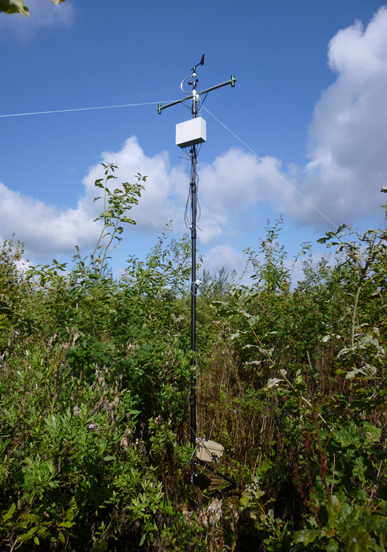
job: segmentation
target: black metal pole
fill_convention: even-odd
[[[197,200],[196,177],[196,167],[197,157],[196,146],[194,145],[190,149],[191,163],[191,179],[190,183],[191,191],[191,255],[191,296],[191,349],[193,356],[191,363],[192,368],[191,379],[191,394],[190,398],[191,416],[191,426],[190,430],[191,444],[195,449],[196,445],[196,297],[197,293],[196,274],[196,248],[197,230],[196,226],[197,218]],[[197,108],[195,94],[192,103],[192,113],[194,119],[197,115]]]
[[[196,296],[197,292],[196,277],[196,229],[197,207],[196,172],[196,148],[194,144],[191,149],[191,203],[192,215],[191,238],[192,255],[191,278],[191,350],[193,354],[191,361],[192,370],[191,377],[191,395],[190,399],[191,409],[191,443],[195,448],[196,444]]]

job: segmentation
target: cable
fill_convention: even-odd
[[[336,225],[323,213],[314,205],[300,192],[286,179],[269,164],[244,142],[233,132],[223,123],[205,107],[202,108],[205,110],[219,123],[228,131],[240,142],[251,152],[263,163],[272,170],[297,193],[301,197],[313,208],[331,224],[338,230],[338,226]]]
[[[37,115],[74,112],[96,110],[129,107],[134,107],[151,105],[155,105],[161,103],[172,103],[164,101],[162,102],[146,102],[108,106],[103,106],[67,109],[57,110],[53,110],[38,112],[31,112],[8,114],[4,114],[0,115],[0,118],[16,117],[21,116]],[[203,105],[207,96],[207,94],[201,103],[200,108],[205,110],[219,123],[262,162],[272,170],[285,182],[302,198],[325,219],[337,229],[338,227],[323,213],[314,205],[300,192],[286,179],[261,157],[212,113],[205,107]],[[198,221],[200,218],[201,209],[199,201],[197,205],[199,209]],[[187,211],[190,193],[187,199],[186,210]],[[187,226],[188,218],[185,213],[185,221]],[[196,170],[195,172],[197,179],[198,177]]]
[[[163,102],[147,102],[128,104],[108,106],[90,107],[70,109],[54,110],[38,112],[21,113],[7,114],[0,115],[0,118],[12,117],[33,115],[37,115],[58,113],[62,113],[82,111],[96,110],[117,108],[128,107],[135,107],[140,106],[155,105],[161,103],[170,103],[163,100]]]
[[[197,224],[201,217],[201,206],[198,199],[199,179],[199,175],[195,169],[195,173],[191,173],[191,183],[194,181],[196,182],[196,207],[197,213],[196,224],[196,228],[200,229]],[[191,185],[189,187],[187,199],[185,208],[184,219],[185,225],[187,229],[192,229],[192,220],[190,216],[190,211],[188,207],[192,199],[192,194]]]
[[[189,188],[186,203],[184,215],[184,222],[187,229],[191,229],[192,224],[192,220],[190,216],[190,212],[189,211],[188,206],[190,202],[191,196],[191,186],[189,186]]]

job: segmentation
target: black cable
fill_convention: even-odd
[[[191,187],[190,185],[189,189],[186,203],[184,217],[184,222],[187,229],[191,229],[192,221],[189,216],[189,211],[188,206],[190,202],[191,194]]]
[[[185,225],[187,229],[192,229],[192,219],[190,218],[190,214],[189,205],[192,200],[191,185],[189,189],[185,208],[184,219]],[[201,217],[201,207],[200,203],[198,199],[198,195],[196,193],[196,199],[197,219],[197,223]],[[196,189],[198,193],[199,186],[199,174],[195,171],[194,175],[196,182]],[[196,227],[201,230],[197,225],[196,223]]]

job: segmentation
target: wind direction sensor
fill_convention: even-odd
[[[229,483],[228,490],[239,486],[218,471],[213,466],[218,466],[224,449],[222,445],[208,440],[208,434],[205,440],[197,437],[197,427],[196,372],[196,297],[201,282],[197,279],[196,270],[197,210],[198,206],[197,193],[197,173],[196,169],[199,145],[206,141],[206,121],[199,115],[201,106],[209,92],[228,85],[235,86],[236,80],[233,74],[230,80],[198,92],[197,87],[199,82],[196,72],[197,67],[204,65],[205,55],[203,55],[199,63],[191,68],[191,74],[182,81],[181,88],[186,97],[165,105],[159,104],[157,110],[159,114],[165,109],[192,99],[192,119],[176,125],[176,145],[186,150],[190,157],[191,165],[189,197],[191,209],[191,217],[188,226],[191,232],[191,297],[191,351],[193,351],[190,401],[191,420],[190,429],[190,440],[194,451],[191,458],[192,474],[192,483],[196,474],[196,466],[201,465]],[[192,89],[188,92],[184,89],[185,81]]]

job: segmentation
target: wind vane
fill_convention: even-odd
[[[197,408],[196,389],[196,299],[198,290],[201,283],[196,277],[196,250],[197,228],[197,175],[196,168],[198,153],[197,146],[206,141],[206,122],[203,118],[198,116],[200,108],[200,98],[212,91],[227,85],[235,86],[236,80],[233,74],[230,80],[201,91],[197,91],[198,80],[196,72],[197,67],[204,65],[205,55],[203,55],[199,63],[191,68],[192,74],[184,79],[181,84],[181,90],[188,96],[165,105],[159,104],[157,110],[159,114],[165,109],[192,99],[192,119],[176,125],[176,145],[186,150],[190,157],[191,163],[190,190],[191,208],[191,219],[189,227],[191,231],[192,256],[191,279],[191,349],[193,356],[191,363],[192,369],[190,403],[191,415],[190,438],[194,451],[191,458],[191,464],[193,468],[192,481],[196,471],[196,465],[200,464],[230,483],[232,488],[238,485],[207,464],[210,463],[218,464],[223,453],[223,446],[208,439],[208,433],[206,439],[198,438],[196,432],[196,414]],[[191,92],[184,91],[184,84],[189,78],[188,85],[193,87]]]

